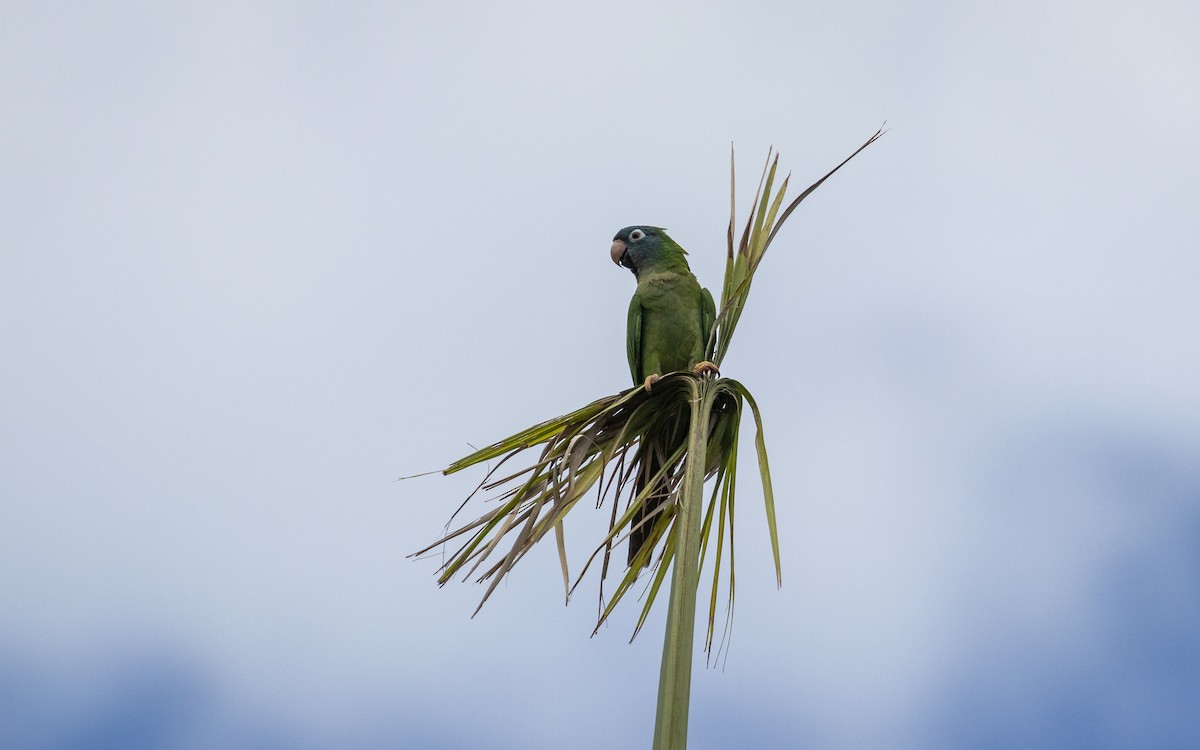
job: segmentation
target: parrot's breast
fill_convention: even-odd
[[[688,369],[702,359],[704,343],[701,330],[702,299],[700,285],[690,273],[653,274],[640,280],[639,289],[643,310],[642,333],[642,359],[644,372],[661,374]]]

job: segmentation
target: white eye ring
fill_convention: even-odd
[[[639,229],[634,229],[630,234],[630,241],[637,241],[643,239],[645,235],[643,231]]]

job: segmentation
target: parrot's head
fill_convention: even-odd
[[[637,225],[627,227],[619,231],[613,239],[610,254],[614,263],[628,268],[636,275],[647,267],[669,259],[681,259],[686,252],[669,237],[664,229],[658,227]]]

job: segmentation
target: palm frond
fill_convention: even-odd
[[[727,352],[735,329],[747,300],[754,275],[767,249],[791,214],[810,194],[847,163],[882,136],[885,130],[881,127],[853,153],[794,198],[780,214],[780,210],[787,191],[790,174],[773,193],[778,166],[779,154],[770,148],[750,213],[735,252],[734,229],[736,221],[735,206],[731,191],[731,212],[727,235],[728,252],[725,275],[717,319],[710,336],[707,351],[708,359],[719,366]],[[734,181],[733,152],[731,146],[731,185]]]
[[[421,556],[440,546],[457,541],[460,545],[439,570],[439,585],[461,575],[489,584],[475,612],[479,611],[505,575],[547,532],[554,531],[568,599],[593,562],[627,540],[637,512],[648,500],[649,489],[666,480],[671,490],[635,563],[623,571],[615,591],[601,603],[596,626],[597,631],[637,581],[646,561],[655,562],[634,632],[634,638],[647,619],[674,555],[680,468],[688,459],[685,445],[666,458],[640,494],[636,484],[639,441],[663,422],[689,417],[691,391],[686,385],[699,377],[690,373],[674,373],[657,382],[650,393],[639,387],[600,399],[582,409],[545,421],[477,451],[451,464],[443,473],[450,474],[499,457],[472,495],[480,492],[495,499],[500,505],[447,533],[412,556]],[[719,519],[716,527],[706,521],[703,534],[705,551],[713,530],[717,532],[713,590],[709,614],[710,632],[717,612],[716,590],[723,572],[732,583],[731,556],[722,568],[721,562],[732,549],[731,514],[734,495],[738,439],[742,412],[749,393],[739,382],[721,378],[712,385],[717,390],[708,426],[705,478],[717,477],[717,488],[709,501],[706,517]],[[562,527],[568,513],[594,488],[598,495],[597,506],[614,503],[608,531],[574,578],[569,574]],[[541,448],[526,467],[496,479],[501,467],[522,453]],[[600,573],[602,583],[609,571],[606,564]],[[771,539],[778,559],[777,539]],[[643,513],[647,522],[656,516]]]

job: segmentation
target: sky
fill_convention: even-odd
[[[650,746],[664,615],[661,606],[632,645],[633,606],[594,635],[595,577],[565,607],[556,555],[549,545],[529,555],[473,619],[482,586],[434,583],[440,556],[414,561],[482,474],[396,478],[441,468],[476,447],[626,387],[625,314],[634,279],[607,257],[612,234],[631,223],[669,227],[705,286],[721,284],[732,142],[743,212],[769,146],[802,187],[840,161],[886,121],[888,133],[807,199],[769,250],[723,371],[751,388],[764,412],[782,548],[783,587],[776,589],[758,487],[744,482],[738,528],[738,599],[727,661],[693,673],[691,748],[1196,748],[1200,739],[1200,267],[1200,148],[1193,134],[1200,115],[1200,8],[1194,3],[747,3],[208,3],[0,4],[0,747],[33,748],[594,748]],[[608,511],[576,508],[565,532],[575,569],[599,539]]]

